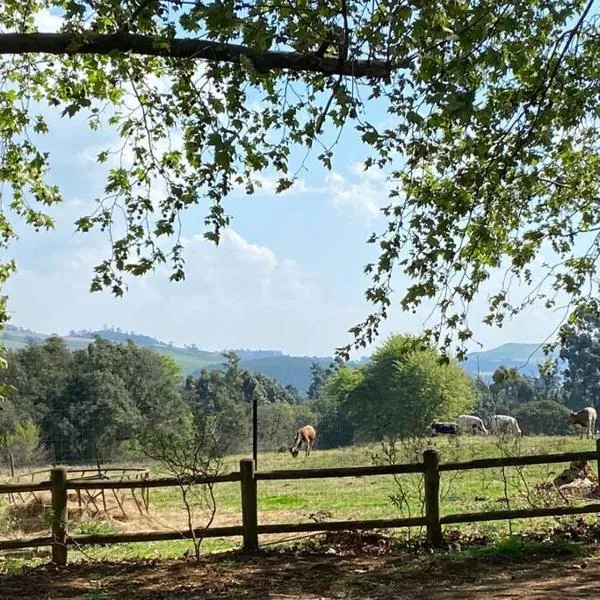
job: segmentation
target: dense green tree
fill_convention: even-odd
[[[290,384],[289,384],[285,386],[285,389],[294,403],[297,403],[301,401],[301,398],[299,390],[294,386]]]
[[[123,344],[115,344],[97,337],[87,349],[73,352],[75,365],[71,386],[73,391],[70,395],[74,406],[70,411],[75,415],[85,415],[80,428],[94,439],[102,456],[109,457],[118,451],[118,447],[126,440],[131,441],[139,434],[142,427],[150,428],[169,419],[172,415],[187,410],[179,392],[180,374],[178,366],[170,359],[159,355],[147,348],[141,348],[130,342]],[[86,407],[76,405],[83,400]],[[88,445],[86,453],[92,448]]]
[[[240,357],[233,351],[223,353],[223,357],[227,360],[224,365],[223,385],[225,386],[225,392],[230,399],[236,402],[246,401],[250,401],[255,387],[254,382],[249,379],[244,371],[240,368]]]
[[[551,359],[549,359],[538,366],[539,375],[535,380],[535,390],[537,398],[563,403],[564,401],[564,383],[557,362]]]
[[[348,410],[355,427],[355,438],[365,440],[379,439],[384,436],[399,436],[422,435],[434,419],[454,419],[461,413],[471,411],[476,401],[476,393],[472,381],[460,366],[453,361],[446,363],[441,363],[439,353],[415,337],[398,335],[391,337],[375,351],[370,362],[364,369],[364,379],[349,397]]]
[[[33,345],[10,354],[9,366],[2,374],[2,382],[15,390],[5,401],[7,410],[0,421],[0,435],[9,435],[17,430],[17,425],[30,421],[38,427],[42,444],[50,456],[58,461],[88,460],[100,455],[104,460],[121,455],[146,428],[150,430],[159,423],[168,422],[189,409],[179,391],[180,373],[174,362],[148,349],[138,347],[131,343],[117,344],[98,338],[84,350],[69,351],[61,338],[52,337],[42,345]]]
[[[489,423],[492,416],[497,413],[495,399],[490,387],[480,376],[475,378],[474,383],[477,397],[477,401],[473,413],[484,420],[484,423]]]
[[[14,463],[19,466],[30,465],[38,463],[46,458],[40,444],[40,432],[39,427],[29,420],[22,420],[15,423],[13,427],[6,433],[0,433],[0,451],[8,466],[8,454],[12,455]]]
[[[5,378],[4,382],[15,387],[16,391],[11,398],[14,403],[26,407],[27,416],[21,412],[20,418],[32,418],[39,425],[43,444],[51,454],[55,451],[53,439],[61,440],[73,434],[69,418],[69,403],[67,395],[73,364],[73,353],[69,351],[61,338],[52,336],[42,345],[33,344],[11,356],[12,360],[17,359],[21,367],[12,367],[2,374]]]
[[[258,435],[261,448],[271,450],[290,442],[297,428],[297,423],[300,416],[311,417],[310,410],[305,410],[291,391],[276,380],[259,373],[253,373],[240,367],[240,360],[236,353],[228,352],[224,354],[226,360],[222,371],[210,370],[203,370],[197,378],[187,377],[182,389],[182,395],[194,413],[197,423],[202,424],[206,418],[216,419],[217,438],[228,447],[221,448],[222,452],[249,450],[251,442],[251,407],[255,400],[259,408],[259,422]]]
[[[350,415],[351,397],[355,393],[364,379],[364,368],[340,368],[327,379],[321,391],[320,397],[315,404],[315,410],[318,415],[317,428],[320,447],[327,448],[350,445],[354,439],[355,425]]]
[[[532,401],[536,397],[535,382],[533,378],[520,374],[518,370],[514,368],[506,368],[501,365],[494,373],[489,388],[492,396],[495,413],[500,414],[511,414],[521,405]]]
[[[583,306],[572,315],[571,322],[564,326],[559,333],[560,345],[560,359],[566,362],[566,367],[563,372],[566,404],[574,410],[578,410],[587,406],[592,406],[600,411],[600,311],[598,303],[594,301]]]
[[[70,401],[67,418],[70,425],[69,429],[56,432],[52,438],[57,460],[61,462],[85,458],[111,459],[123,455],[123,443],[132,441],[140,429],[143,418],[124,382],[118,375],[109,370],[97,370],[74,375],[65,397]]]
[[[325,368],[316,362],[313,362],[310,369],[311,381],[309,388],[307,392],[307,397],[311,400],[315,400],[320,397],[321,390],[332,370]]]
[[[305,425],[315,423],[315,414],[309,405],[290,404],[286,402],[260,404],[258,411],[258,417],[259,425],[258,430],[259,448],[266,451],[275,450],[292,445],[298,428]],[[318,447],[323,447],[321,434],[319,430],[318,435]]]

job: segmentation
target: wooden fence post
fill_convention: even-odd
[[[67,548],[66,541],[67,519],[67,472],[65,468],[55,468],[51,470],[50,480],[52,485],[52,535],[53,539],[52,550],[52,558],[53,562],[59,565],[65,565],[67,562]]]
[[[600,486],[600,438],[596,439],[596,443],[597,463],[597,476],[599,484]]]
[[[241,488],[243,539],[243,549],[247,552],[254,552],[258,549],[257,516],[257,483],[255,478],[254,459],[242,459],[240,462]]]
[[[14,457],[12,453],[10,453],[9,456],[9,463],[11,478],[14,478],[15,476],[15,470]]]
[[[437,451],[433,449],[424,450],[423,458],[424,466],[425,515],[426,520],[427,540],[434,546],[441,546],[442,534],[440,519],[440,501],[439,490],[440,486],[439,465],[439,456]]]

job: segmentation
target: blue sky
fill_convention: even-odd
[[[19,240],[10,247],[20,269],[7,286],[13,323],[43,332],[67,333],[71,329],[97,329],[106,324],[145,333],[178,344],[196,344],[201,348],[215,350],[234,347],[279,349],[291,354],[328,355],[351,339],[346,331],[370,311],[363,298],[369,280],[362,274],[362,266],[374,258],[374,248],[364,243],[370,234],[384,225],[377,209],[387,203],[385,182],[378,173],[362,174],[359,163],[364,156],[358,136],[348,132],[336,150],[333,170],[328,172],[311,159],[296,188],[281,196],[273,194],[274,178],[263,174],[264,187],[255,197],[235,193],[225,204],[234,221],[218,249],[202,239],[205,206],[189,211],[184,222],[187,269],[187,281],[171,285],[166,271],[132,281],[126,297],[117,300],[108,293],[88,293],[93,266],[107,256],[106,238],[100,234],[75,234],[74,220],[89,211],[102,188],[105,167],[94,164],[94,157],[115,135],[106,130],[99,133],[89,132],[83,119],[63,120],[52,119],[54,125],[43,143],[52,154],[52,178],[64,191],[66,203],[53,211],[58,225],[51,233],[36,233],[21,227]],[[547,339],[560,317],[537,306],[498,329],[481,325],[487,296],[498,282],[493,279],[474,304],[470,321],[477,342],[487,349],[508,341],[537,342]],[[393,332],[419,332],[432,306],[426,306],[416,315],[402,313],[397,306],[382,331],[382,337]],[[405,283],[398,277],[395,285],[399,292]]]

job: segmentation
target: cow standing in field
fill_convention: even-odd
[[[439,434],[455,435],[459,433],[459,429],[457,423],[449,422],[442,422],[434,421],[431,425],[431,435],[435,436]]]
[[[522,432],[521,431],[517,421],[514,417],[503,415],[495,415],[491,417],[490,428],[491,432],[496,435],[515,435],[520,436]]]
[[[581,432],[580,439],[583,438],[583,433],[585,427],[587,430],[587,437],[593,437],[595,432],[597,416],[597,413],[595,409],[591,407],[587,407],[578,412],[570,412],[568,416],[569,423],[581,425]]]
[[[461,433],[467,433],[469,434],[487,436],[488,432],[481,418],[471,415],[460,415],[457,420],[458,427]]]
[[[298,429],[295,440],[294,445],[289,449],[293,457],[296,458],[303,444],[305,445],[305,450],[306,456],[309,456],[316,437],[316,431],[312,426],[308,425]]]

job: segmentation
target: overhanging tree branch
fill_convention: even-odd
[[[257,69],[263,71],[280,70],[317,72],[329,75],[339,74],[354,77],[382,78],[389,76],[395,67],[385,61],[377,60],[348,60],[340,61],[338,57],[319,57],[303,53],[274,51],[259,52],[245,46],[191,38],[164,38],[125,33],[107,34],[88,33],[81,35],[70,33],[9,33],[0,35],[0,55],[29,53],[50,54],[107,54],[118,52],[150,56],[160,56],[172,58],[208,60],[222,62],[238,62],[244,57],[252,61]]]

